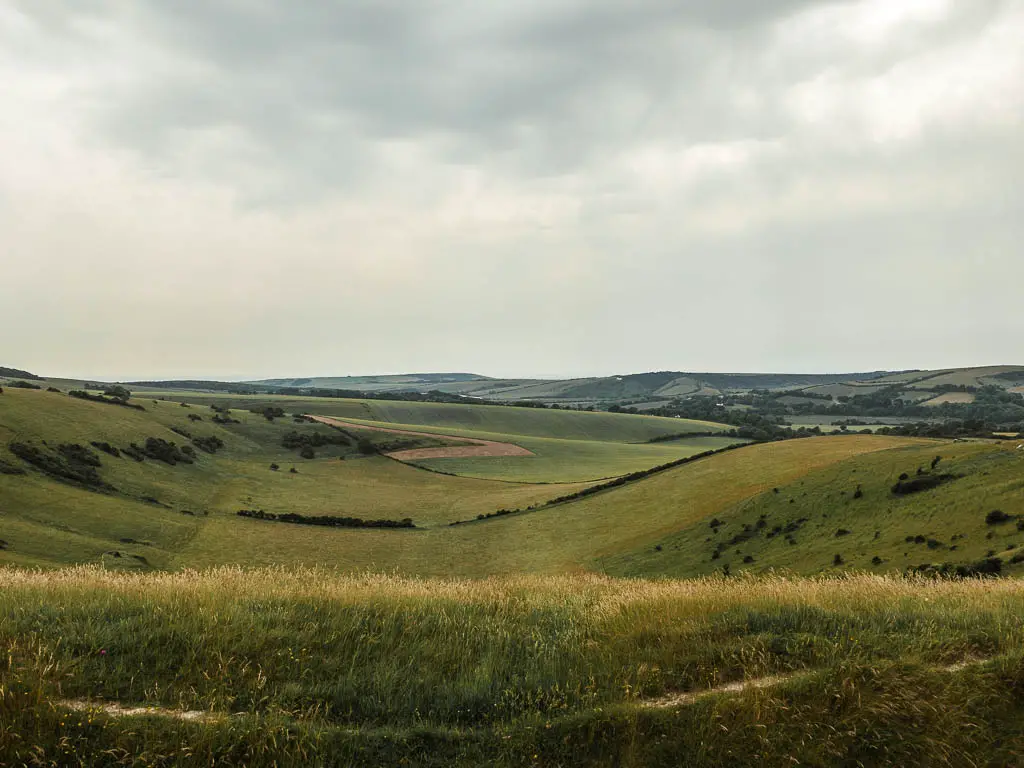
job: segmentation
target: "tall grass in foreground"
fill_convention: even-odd
[[[621,581],[594,576],[514,577],[471,582],[409,579],[382,575],[342,576],[323,570],[235,570],[131,575],[79,568],[53,572],[0,571],[0,764],[28,763],[34,747],[44,764],[75,764],[69,753],[90,757],[82,763],[203,764],[388,764],[404,759],[416,764],[678,764],[683,749],[693,764],[788,764],[789,757],[809,764],[904,762],[959,765],[964,759],[1011,762],[1022,755],[1024,583],[1013,581],[929,581],[870,576],[674,581]],[[58,701],[84,697],[244,715],[199,724],[154,717],[135,721],[66,711]],[[681,709],[640,708],[638,702],[672,692],[711,687],[727,681],[814,670],[777,689],[709,699]],[[952,672],[935,669],[968,658],[996,658],[988,667]]]

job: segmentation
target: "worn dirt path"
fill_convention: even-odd
[[[788,674],[729,682],[713,688],[671,694],[655,699],[641,699],[634,703],[645,708],[668,708],[691,705],[709,696],[741,693],[748,690],[764,689],[814,674],[816,670],[809,669]],[[100,712],[115,717],[156,716],[188,721],[209,722],[231,717],[228,713],[197,710],[178,710],[155,706],[127,706],[116,702],[79,700],[57,700],[57,705],[81,712]],[[972,657],[950,665],[935,667],[936,672],[956,673],[970,667],[986,663],[989,659]],[[247,713],[241,712],[233,716],[243,716]]]
[[[765,689],[814,674],[816,670],[810,669],[783,675],[777,675],[730,682],[711,688],[670,694],[654,699],[640,700],[640,706],[652,708],[668,708],[689,705],[705,697],[722,694],[739,693],[749,690]],[[936,671],[948,673],[955,673],[972,666],[986,663],[988,659],[972,657],[946,666],[935,667]]]
[[[372,426],[337,418],[306,414],[313,420],[332,426],[356,428],[366,430],[404,435],[419,436],[445,440],[458,440],[472,445],[413,449],[390,452],[384,455],[402,461],[438,458],[466,458],[512,456],[534,456],[533,452],[516,444],[434,433]]]

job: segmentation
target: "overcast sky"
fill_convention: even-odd
[[[419,371],[469,371],[500,376],[566,376],[664,370],[825,372],[1024,362],[1024,0],[458,0],[311,2],[276,0],[6,0],[0,14],[0,365],[92,378],[309,376]]]

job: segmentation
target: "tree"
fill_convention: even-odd
[[[124,403],[129,399],[131,394],[129,390],[122,386],[118,385],[112,385],[104,389],[103,394],[106,396]]]

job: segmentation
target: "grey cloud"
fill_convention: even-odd
[[[97,2],[79,9],[77,23],[70,23],[47,4],[21,6],[82,36],[93,18],[124,25],[122,31],[193,65],[142,69],[137,83],[115,85],[101,123],[117,143],[136,146],[163,160],[196,132],[231,129],[263,151],[264,164],[280,164],[282,174],[307,174],[316,186],[326,171],[342,179],[372,167],[375,141],[412,138],[432,143],[442,161],[493,164],[518,174],[570,172],[624,140],[657,127],[666,103],[680,108],[682,116],[663,128],[694,138],[765,131],[751,126],[732,125],[711,90],[720,88],[711,75],[717,45],[735,46],[765,23],[813,3],[796,1],[722,3],[649,1],[642,3],[535,2],[504,6],[453,1],[416,4],[394,2],[313,4],[202,2],[136,4],[131,14],[112,14],[110,4]]]
[[[1024,280],[1017,252],[1024,212],[1017,189],[1024,166],[1024,57],[1022,0],[782,1],[571,0],[290,3],[255,0],[21,1],[14,6],[34,24],[32,36],[0,26],[0,76],[41,71],[42,97],[30,83],[18,91],[38,132],[38,173],[9,152],[0,159],[0,205],[11,210],[0,247],[18,247],[46,269],[19,265],[0,300],[16,308],[29,297],[48,314],[95,312],[89,338],[109,337],[101,364],[114,373],[121,338],[163,350],[131,370],[193,360],[181,373],[214,375],[221,360],[233,371],[265,375],[449,368],[515,375],[665,368],[875,368],[1005,362],[1024,326],[1013,305],[991,305],[990,291]],[[120,318],[138,310],[140,294],[175,320],[128,333]],[[122,268],[113,282],[90,284],[90,265],[108,255]],[[341,369],[312,371],[301,362],[336,353]],[[182,267],[175,281],[150,281],[170,260]],[[0,110],[0,141],[22,123]],[[61,221],[67,232],[49,232],[32,221]],[[328,339],[307,329],[356,329]],[[32,149],[31,123],[16,146]],[[74,336],[66,323],[50,339]],[[937,331],[943,311],[957,318]]]

